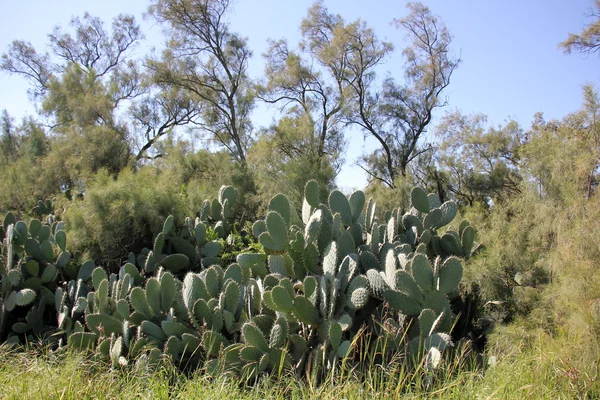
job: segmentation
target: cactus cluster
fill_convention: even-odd
[[[216,199],[204,202],[197,217],[176,223],[171,215],[166,218],[162,230],[155,235],[153,247],[131,256],[118,272],[109,274],[90,260],[79,264],[66,249],[66,236],[60,223],[49,225],[33,219],[29,226],[9,213],[4,220],[0,275],[1,280],[2,338],[15,341],[27,334],[39,335],[49,328],[58,339],[57,345],[92,350],[96,357],[108,360],[115,369],[135,360],[136,365],[151,366],[167,356],[184,366],[203,366],[208,372],[232,371],[249,380],[264,372],[300,371],[323,371],[336,365],[339,360],[351,361],[360,328],[394,327],[382,331],[374,346],[391,339],[394,345],[377,352],[401,350],[435,368],[442,352],[449,344],[453,317],[448,296],[456,292],[462,277],[462,260],[474,254],[474,229],[465,222],[455,231],[438,232],[455,218],[457,209],[452,201],[445,203],[417,188],[412,191],[410,211],[393,210],[378,218],[375,203],[358,190],[348,197],[336,190],[321,202],[316,181],[307,182],[300,215],[283,194],[271,198],[266,216],[252,225],[252,233],[260,251],[241,252],[233,262],[223,262],[223,244],[232,231],[236,189],[224,186]],[[47,313],[55,317],[48,323]]]

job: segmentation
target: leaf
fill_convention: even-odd
[[[430,209],[429,199],[427,194],[422,188],[414,187],[411,192],[411,203],[414,208],[423,213],[428,213]]]
[[[26,288],[20,290],[16,293],[15,300],[15,304],[18,306],[24,306],[28,305],[32,303],[36,297],[36,293],[35,291],[31,289]]]
[[[404,315],[410,316],[419,315],[423,308],[417,301],[405,294],[405,293],[393,290],[386,290],[384,293],[384,297],[391,307],[396,310],[401,311]]]
[[[162,232],[164,235],[168,235],[172,230],[174,225],[174,217],[171,215],[169,215],[165,220],[163,226]]]
[[[446,294],[451,292],[457,288],[462,278],[462,273],[463,271],[462,264],[459,258],[455,257],[450,257],[443,263],[439,271],[438,290],[443,293]]]
[[[306,183],[304,191],[304,197],[309,205],[314,208],[317,208],[319,205],[319,189],[318,184],[315,180],[311,180]]]
[[[332,214],[338,213],[341,215],[342,221],[344,225],[349,226],[353,224],[352,212],[350,204],[347,198],[344,194],[337,190],[333,190],[330,194],[329,199],[329,204]]]
[[[319,322],[317,310],[314,306],[306,297],[302,296],[296,296],[294,300],[294,305],[293,312],[297,319],[303,323],[310,325],[316,326]]]
[[[242,329],[242,334],[244,341],[250,345],[255,347],[259,349],[264,352],[268,352],[269,346],[265,338],[259,329],[251,323],[245,323]]]
[[[290,224],[291,213],[291,209],[289,201],[285,195],[279,193],[270,200],[269,206],[269,210],[277,212],[283,219],[286,224]]]
[[[64,231],[60,230],[55,233],[55,241],[59,248],[63,251],[65,251],[66,247],[66,234]]]

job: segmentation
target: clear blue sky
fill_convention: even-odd
[[[443,20],[454,36],[453,47],[463,60],[446,92],[449,102],[448,110],[459,109],[467,113],[480,112],[489,116],[489,121],[497,125],[512,117],[527,128],[535,112],[542,111],[547,119],[560,118],[581,106],[581,85],[587,82],[598,83],[600,79],[599,56],[565,55],[556,47],[571,32],[579,32],[585,24],[593,21],[586,17],[593,0],[502,0],[423,0],[424,4]],[[56,24],[67,28],[71,16],[81,16],[86,11],[108,22],[119,13],[133,14],[141,22],[147,38],[145,46],[160,46],[163,39],[159,28],[152,21],[141,19],[149,2],[144,0],[96,1],[67,0],[6,1],[0,15],[0,52],[4,54],[13,38],[29,41],[41,51],[47,43],[46,36]],[[290,44],[298,43],[300,22],[313,1],[309,0],[282,1],[278,0],[236,0],[230,20],[232,30],[247,36],[254,55],[250,65],[250,76],[260,77],[264,68],[261,53],[265,50],[267,38],[287,38]],[[384,0],[324,0],[331,12],[341,14],[347,22],[361,17],[373,28],[379,37],[394,42],[399,55],[404,35],[390,26],[389,22],[406,14],[405,2]],[[27,86],[23,79],[0,72],[0,109],[6,109],[18,119],[34,110],[26,95]],[[368,143],[364,144],[361,134],[353,134],[347,157],[347,164],[337,182],[342,188],[363,187],[366,181],[362,171],[350,165]],[[402,59],[397,56],[389,60],[383,68],[399,78],[402,74]],[[255,118],[256,127],[269,124],[271,116],[260,107]]]

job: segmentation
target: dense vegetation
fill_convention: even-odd
[[[231,31],[225,20],[231,6],[227,0],[196,1],[152,0],[148,13],[165,27],[169,45],[162,54],[136,60],[129,55],[143,35],[132,16],[118,16],[108,32],[100,20],[89,15],[73,19],[71,33],[57,28],[49,37],[51,53],[39,53],[29,43],[14,41],[2,58],[1,69],[27,78],[41,113],[18,124],[4,111],[0,144],[0,210],[5,216],[1,229],[0,290],[0,382],[19,391],[11,372],[20,365],[28,371],[59,366],[77,376],[89,374],[88,394],[95,396],[94,382],[116,381],[119,388],[158,397],[206,393],[216,396],[379,396],[522,397],[599,397],[600,334],[599,221],[600,99],[592,84],[584,85],[582,108],[559,120],[545,121],[541,112],[527,129],[514,121],[489,127],[485,116],[448,112],[436,127],[434,145],[422,142],[459,60],[452,56],[450,31],[424,5],[410,3],[408,15],[394,23],[409,34],[404,77],[377,78],[393,46],[380,40],[364,21],[347,22],[317,1],[301,24],[302,40],[294,49],[284,40],[272,42],[262,80],[247,76],[247,63],[252,54],[245,39]],[[333,188],[350,126],[358,127],[381,145],[361,163],[371,178],[367,189],[346,195]],[[598,21],[561,43],[564,51],[598,52]],[[249,117],[258,101],[281,105],[279,118],[268,128],[255,132]],[[24,356],[9,349],[9,345],[31,348]],[[58,374],[58,382],[74,385],[72,377]],[[199,134],[214,145],[197,148]],[[237,376],[239,380],[221,382],[222,376]]]

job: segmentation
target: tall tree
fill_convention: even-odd
[[[13,41],[7,53],[3,54],[1,69],[24,77],[31,83],[31,95],[42,104],[41,112],[49,119],[53,138],[47,166],[61,175],[61,187],[65,192],[82,183],[80,177],[104,167],[115,174],[128,163],[129,155],[128,130],[126,124],[119,121],[117,111],[124,104],[141,94],[141,76],[136,65],[130,58],[131,50],[142,37],[139,27],[132,16],[120,15],[114,19],[110,30],[105,29],[103,21],[86,13],[82,19],[76,17],[71,20],[71,28],[68,32],[58,27],[48,36],[50,52],[39,54],[31,44],[21,41]]]
[[[569,34],[568,39],[558,45],[568,54],[574,51],[588,54],[600,52],[600,0],[595,0],[593,9],[592,7],[589,12],[589,16],[598,19],[594,22],[589,24],[578,34]]]
[[[503,126],[495,127],[486,127],[487,117],[481,114],[466,115],[457,111],[446,115],[437,127],[436,132],[441,142],[436,156],[438,171],[448,191],[457,199],[463,203],[471,206],[476,202],[487,204],[491,201],[497,202],[505,199],[520,192],[520,184],[523,178],[519,172],[519,151],[524,142],[524,133],[516,121],[510,121]]]
[[[0,118],[0,155],[2,163],[7,163],[11,161],[14,161],[17,156],[18,146],[18,139],[15,132],[14,119],[9,115],[7,110],[3,109]]]
[[[357,79],[369,80],[373,70],[391,49],[391,44],[379,42],[370,28],[361,20],[346,24],[341,16],[330,13],[321,1],[317,1],[309,10],[301,25],[302,40],[296,49],[291,49],[285,40],[273,41],[265,56],[267,62],[265,70],[266,79],[259,88],[259,97],[264,101],[280,106],[282,118],[264,134],[262,139],[269,141],[276,151],[269,158],[276,158],[279,153],[281,161],[275,163],[291,174],[290,181],[300,181],[300,177],[309,173],[322,179],[323,186],[331,185],[343,162],[343,127],[355,96],[352,86]],[[294,192],[302,193],[303,183]],[[271,170],[271,176],[277,176],[276,170]],[[304,163],[303,168],[297,163]]]
[[[545,121],[541,114],[537,114],[530,130],[526,133],[527,141],[520,151],[523,166],[529,175],[529,181],[537,183],[539,195],[560,202],[568,203],[575,199],[582,198],[589,199],[593,196],[600,181],[600,103],[597,91],[590,84],[583,87],[583,105],[580,111],[567,115],[561,120]]]
[[[374,137],[380,145],[379,149],[364,158],[365,168],[371,178],[393,187],[397,175],[407,176],[408,165],[427,149],[418,147],[431,122],[434,109],[446,104],[441,92],[450,84],[450,79],[460,60],[452,55],[450,48],[452,36],[441,20],[432,14],[429,8],[419,3],[408,3],[409,13],[405,18],[393,20],[396,27],[406,30],[411,45],[403,50],[406,61],[404,73],[404,81],[401,85],[392,77],[386,78],[380,87],[376,87],[372,74],[367,74],[365,79],[357,79],[352,86],[357,95],[356,107],[350,120],[361,127],[366,134]]]
[[[148,60],[149,67],[152,71],[154,81],[161,85],[176,87],[185,92],[185,96],[193,96],[194,100],[202,103],[201,117],[195,121],[204,131],[209,133],[218,144],[226,148],[235,160],[245,167],[247,150],[251,140],[252,129],[250,115],[254,102],[250,81],[247,75],[248,61],[252,54],[247,45],[247,40],[230,31],[225,17],[230,7],[229,0],[154,0],[149,9],[150,14],[159,22],[164,24],[170,36],[166,49],[162,54],[161,58]]]

